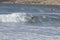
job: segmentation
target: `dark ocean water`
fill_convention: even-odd
[[[60,40],[60,6],[56,5],[37,5],[23,4],[0,4],[0,40]],[[34,17],[35,19],[34,18],[35,22],[32,22],[31,18]]]

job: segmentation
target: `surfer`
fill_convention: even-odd
[[[33,16],[32,18],[31,16],[31,21],[32,23],[36,22],[36,18]]]
[[[37,19],[35,18],[37,17],[33,16],[29,18],[27,18],[27,22],[34,23],[35,23]]]

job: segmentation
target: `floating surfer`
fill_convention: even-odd
[[[37,22],[37,18],[34,16],[26,18],[27,19],[27,23],[28,22],[34,23]]]
[[[35,16],[31,17],[30,21],[33,23],[36,22],[36,18],[34,17]]]

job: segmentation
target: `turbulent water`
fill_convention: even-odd
[[[60,6],[56,6],[58,5],[54,6],[56,5],[51,6],[53,5],[37,5],[23,4],[0,4],[0,40],[60,40]],[[34,22],[32,22],[31,18],[32,20],[32,17],[36,18],[34,20]]]

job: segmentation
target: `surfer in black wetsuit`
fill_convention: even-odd
[[[33,23],[37,22],[37,20],[35,16],[31,16],[33,17],[27,18],[27,22]]]
[[[33,16],[32,18],[31,16],[31,21],[32,23],[36,22],[36,18]]]

